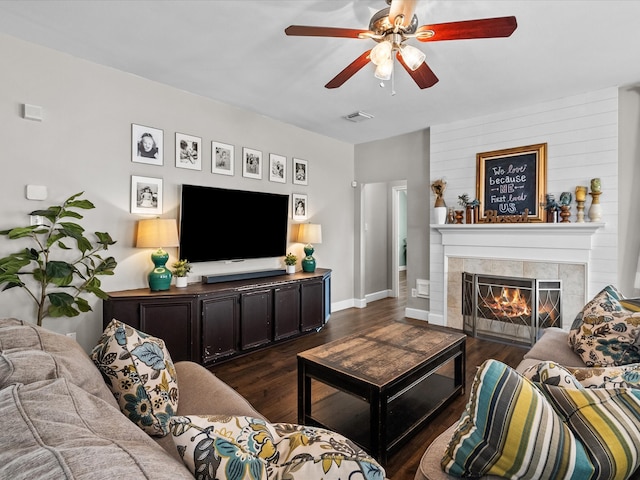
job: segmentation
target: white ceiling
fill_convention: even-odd
[[[341,87],[330,91],[323,86],[361,53],[375,45],[371,40],[285,36],[284,29],[291,24],[367,29],[371,14],[387,6],[384,0],[213,0],[205,1],[4,0],[0,2],[0,32],[187,91],[233,105],[349,143],[357,144],[407,133],[435,125],[607,87],[628,85],[640,82],[640,1],[547,0],[418,0],[416,12],[420,25],[461,20],[515,15],[519,26],[510,38],[465,40],[425,43],[407,41],[427,53],[427,62],[440,81],[430,89],[420,90],[402,69],[396,69],[394,96],[389,82],[381,89],[369,64]],[[373,119],[360,123],[348,122],[341,117],[359,110],[374,115]]]

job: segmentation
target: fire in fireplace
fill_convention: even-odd
[[[544,328],[561,325],[561,280],[545,280],[476,274],[464,272],[462,276],[462,309],[464,332],[475,337],[482,337],[533,345]]]

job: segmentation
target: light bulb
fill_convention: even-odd
[[[371,50],[370,55],[370,59],[374,64],[378,66],[388,60],[391,56],[392,46],[390,42],[386,41],[381,41]]]
[[[402,57],[406,65],[414,72],[424,61],[427,56],[420,50],[410,45],[401,45],[400,49]]]
[[[393,59],[389,58],[387,61],[377,66],[374,74],[377,79],[384,80],[390,80],[393,69]]]

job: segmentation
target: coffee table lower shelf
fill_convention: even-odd
[[[408,438],[413,431],[421,427],[440,411],[458,395],[462,393],[463,387],[460,385],[456,386],[453,378],[436,374],[417,386],[409,390],[394,401],[389,402],[386,423],[386,436],[389,440],[386,447],[388,455],[394,453]],[[370,406],[366,400],[343,391],[335,390],[313,404],[313,414],[304,416],[303,423],[338,431],[367,451],[373,454],[371,442]]]

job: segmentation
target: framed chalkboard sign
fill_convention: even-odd
[[[543,207],[546,191],[546,156],[547,144],[545,143],[477,154],[477,197],[480,201],[479,221],[484,221],[487,216],[487,211],[495,211],[497,216],[512,216],[521,215],[528,209],[527,216],[529,221],[543,221],[545,212]]]

